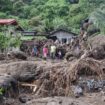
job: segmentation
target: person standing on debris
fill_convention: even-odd
[[[81,25],[80,32],[81,37],[83,37],[84,33],[85,35],[89,26],[89,19],[85,19],[87,20],[82,21]]]
[[[50,55],[52,59],[55,59],[56,50],[56,46],[52,44],[50,50]]]
[[[93,22],[88,19],[84,19],[86,20],[82,21],[80,31],[80,36],[82,39],[82,40],[86,41],[87,39],[87,32],[89,25],[93,24],[91,23]]]
[[[80,30],[80,42],[82,43],[82,47],[85,48],[86,47],[87,35],[87,31],[90,24],[89,19],[86,19],[83,21],[82,22]]]
[[[73,50],[74,48],[74,53],[77,58],[80,56],[80,48],[79,39],[76,39],[75,42],[74,46]]]
[[[44,59],[46,59],[48,54],[48,47],[45,45],[43,48],[43,53]]]
[[[70,43],[72,46],[74,42],[74,38],[71,38]]]
[[[60,49],[57,53],[58,57],[58,59],[62,59],[62,53]]]
[[[37,46],[34,45],[32,53],[35,55],[33,56],[38,56],[38,51]]]
[[[55,44],[59,44],[59,40],[57,39],[55,42]]]

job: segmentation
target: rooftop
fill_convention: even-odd
[[[51,34],[48,35],[52,35],[60,31],[63,32],[69,33],[74,35],[74,36],[78,34],[72,32],[65,29],[58,29],[56,30],[55,30],[49,33]]]
[[[18,25],[17,21],[14,19],[0,19],[0,25]]]

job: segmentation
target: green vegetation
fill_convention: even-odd
[[[0,88],[0,95],[4,95],[3,94],[5,91],[5,89],[1,87]]]
[[[46,37],[42,36],[34,36],[36,37],[32,36],[23,36],[22,35],[21,40],[31,40],[35,38],[36,39],[41,39],[39,40],[46,39]]]
[[[104,32],[105,31],[104,20],[105,14],[104,10],[102,10],[104,6],[102,7],[103,4],[105,4],[105,0],[79,0],[79,3],[75,4],[70,3],[69,0],[0,0],[0,18],[13,18],[17,19],[20,23],[20,25],[26,29],[38,30],[39,34],[44,34],[49,32],[55,29],[60,28],[64,28],[72,31],[76,33],[80,33],[79,32],[81,21],[89,17],[94,21],[94,25],[96,25],[99,29],[100,27],[102,32]],[[97,8],[101,8],[100,10]]]
[[[95,26],[101,30],[101,33],[105,33],[105,6],[102,5],[100,8],[96,9],[96,12],[95,10],[92,14],[91,12],[90,19],[91,21],[92,19],[94,26]]]
[[[9,35],[7,36],[4,35],[4,33],[0,33],[0,50],[3,51],[8,48],[11,47],[16,47],[20,46],[21,42],[21,39],[18,37],[14,37]]]

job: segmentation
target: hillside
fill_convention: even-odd
[[[55,29],[60,28],[65,28],[72,31],[76,33],[79,33],[80,25],[82,20],[86,19],[91,13],[92,12],[96,10],[96,9],[100,7],[100,5],[105,3],[105,0],[79,0],[79,3],[73,4],[74,3],[70,3],[70,1],[76,1],[74,0],[0,0],[0,18],[15,18],[20,21],[20,25],[26,29],[34,29],[40,32],[40,33],[44,33],[49,32]]]

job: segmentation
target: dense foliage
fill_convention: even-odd
[[[10,35],[6,36],[5,37],[4,33],[0,33],[0,51],[4,51],[4,49],[8,49],[10,47],[19,47],[21,43],[20,37],[15,37]]]
[[[105,19],[101,16],[98,15],[102,15],[105,16],[104,12],[100,13],[98,9],[97,11],[97,8],[100,8],[101,5],[105,3],[105,0],[79,0],[80,1],[79,2],[74,4],[71,2],[69,1],[78,1],[78,0],[0,0],[0,18],[15,18],[20,21],[20,25],[26,29],[36,30],[41,34],[47,33],[55,29],[60,28],[65,28],[77,33],[79,33],[79,32],[81,21],[89,17],[89,16],[94,17],[95,21],[98,25],[103,27],[103,22],[99,23],[99,21],[103,19]],[[100,17],[100,20],[99,19],[98,21],[97,16]],[[94,12],[93,13],[93,14],[90,13]],[[97,12],[98,10],[98,14]],[[102,26],[101,24],[102,23]],[[103,29],[102,30],[103,32]]]

